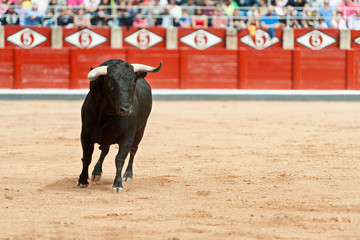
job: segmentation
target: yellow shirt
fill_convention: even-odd
[[[29,0],[24,0],[22,3],[22,5],[26,7],[26,8],[30,8],[31,6],[31,1]]]

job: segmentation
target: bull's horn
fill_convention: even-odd
[[[139,71],[146,72],[157,72],[161,69],[162,65],[162,61],[160,61],[160,65],[157,67],[153,67],[141,64],[132,64],[133,68],[134,68],[134,72],[141,72]]]
[[[107,67],[109,66],[102,66],[95,68],[89,72],[88,77],[89,80],[92,81],[94,80],[101,75],[106,75],[107,73]]]

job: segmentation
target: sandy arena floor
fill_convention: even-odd
[[[209,239],[360,239],[360,102],[251,102],[245,101],[201,102],[170,102],[156,101],[134,164],[134,180],[130,183],[124,183],[124,194],[112,194],[111,189],[115,173],[114,159],[117,149],[114,145],[104,164],[104,174],[100,183],[91,183],[87,189],[79,189],[74,186],[81,171],[80,118],[81,101],[0,101],[0,215],[0,239]],[[100,153],[96,148],[91,170]]]

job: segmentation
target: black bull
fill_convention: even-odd
[[[123,177],[125,181],[131,181],[133,174],[132,168],[134,157],[144,133],[145,127],[152,108],[152,96],[150,86],[144,78],[148,72],[156,72],[161,69],[162,63],[157,67],[152,67],[140,64],[132,64],[116,59],[112,59],[103,63],[98,67],[91,70],[88,76],[90,83],[90,90],[83,104],[81,111],[82,126],[81,133],[81,141],[83,152],[82,163],[83,161],[83,168],[77,184],[78,187],[88,187],[88,169],[91,162],[95,142],[100,145],[101,153],[92,173],[92,181],[99,181],[102,173],[102,166],[104,159],[108,153],[110,145],[115,144],[119,144],[119,150],[115,160],[116,164],[116,175],[113,186],[113,192],[122,192],[123,188],[121,175],[124,163],[127,156],[130,151],[130,157],[128,165]]]

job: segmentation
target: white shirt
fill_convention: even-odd
[[[182,15],[182,8],[180,6],[176,5],[171,7],[169,12],[171,16],[172,16],[176,19],[180,18]]]
[[[354,30],[360,30],[360,17],[359,17],[355,14],[351,15],[348,19],[348,25],[349,29]]]
[[[314,28],[318,28],[327,29],[328,27],[328,26],[324,20],[321,24],[319,21],[315,21]]]
[[[335,21],[335,19],[333,18],[330,23],[329,27],[332,28],[336,29],[345,30],[347,29],[346,23],[344,19],[340,19],[339,22]]]
[[[48,0],[32,0],[31,3],[37,3],[38,7],[38,11],[39,10],[45,13],[48,7]]]
[[[343,0],[329,0],[329,5],[332,9],[337,10],[339,3]]]
[[[87,8],[89,8],[93,6],[99,6],[99,5],[101,1],[102,0],[84,0],[84,6]]]
[[[160,6],[166,6],[168,3],[168,1],[166,0],[160,0],[159,3]]]

